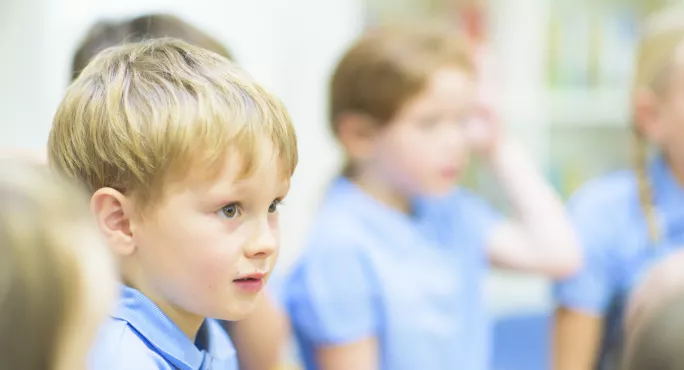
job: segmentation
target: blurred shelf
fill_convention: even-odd
[[[548,121],[552,126],[587,127],[609,127],[622,128],[627,127],[629,120],[629,98],[628,89],[567,89],[551,90],[547,92]]]

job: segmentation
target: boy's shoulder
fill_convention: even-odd
[[[94,349],[90,357],[90,368],[94,370],[188,370],[199,369],[210,364],[212,368],[219,370],[238,370],[237,357],[232,343],[226,332],[215,319],[206,319],[200,330],[204,339],[199,345],[185,335],[152,301],[139,291],[131,287],[123,286],[117,307],[100,330]]]
[[[180,368],[168,362],[149,341],[163,341],[165,338],[146,338],[125,320],[110,318],[103,324],[89,359],[89,369],[96,370],[179,370],[188,364],[179,364]],[[211,359],[205,359],[204,363],[210,360],[216,369],[227,370],[238,370],[237,363],[237,356],[233,344],[225,331],[216,320],[207,319],[207,328],[210,341],[210,349]]]
[[[94,347],[90,355],[89,369],[96,370],[122,370],[126,369],[155,370],[176,370],[170,365],[164,359],[149,346],[147,341],[132,327],[125,321],[114,318],[110,318],[103,324]]]

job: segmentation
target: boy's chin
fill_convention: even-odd
[[[225,307],[223,307],[217,315],[213,315],[212,319],[213,318],[228,321],[238,321],[247,318],[253,311],[256,305],[257,295],[255,295],[253,299],[251,299],[244,297],[237,297]]]

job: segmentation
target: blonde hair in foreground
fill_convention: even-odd
[[[635,90],[646,87],[657,93],[662,93],[668,80],[668,76],[674,57],[676,49],[681,45],[684,38],[684,6],[674,6],[659,11],[648,17],[644,24],[641,41],[637,52],[636,65],[636,73],[633,88]],[[648,172],[648,144],[645,137],[635,128],[635,167],[638,181],[640,202],[646,218],[650,238],[652,242],[657,242],[660,237],[660,231],[658,227],[652,186]]]
[[[84,263],[82,258],[83,248],[88,248],[89,257],[94,253],[106,254],[106,248],[101,244],[84,243],[80,240],[89,231],[96,235],[83,192],[51,175],[45,166],[12,163],[3,159],[0,164],[0,270],[0,370],[37,370],[54,369],[66,349],[62,346],[70,331],[69,326],[74,324],[82,312],[78,306],[84,299],[86,280]],[[92,264],[103,261],[89,259],[87,263]]]
[[[662,307],[652,314],[648,318],[634,335],[632,348],[626,355],[622,369],[627,370],[677,370],[684,369],[684,354],[681,347],[684,340],[684,295],[683,290],[662,305]]]
[[[218,175],[229,149],[235,149],[243,161],[242,175],[247,177],[259,162],[263,139],[273,143],[283,176],[291,176],[297,164],[297,147],[294,129],[289,116],[279,100],[267,92],[242,70],[222,56],[175,39],[156,39],[110,48],[98,55],[83,71],[67,91],[55,117],[49,139],[49,162],[55,169],[83,183],[92,191],[105,187],[110,187],[133,197],[146,208],[161,197],[169,181],[179,181],[189,178],[196,182]]]

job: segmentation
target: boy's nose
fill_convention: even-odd
[[[256,238],[255,238],[245,247],[245,255],[249,258],[266,258],[272,255],[277,251],[278,245],[277,237],[268,225],[262,227]]]

